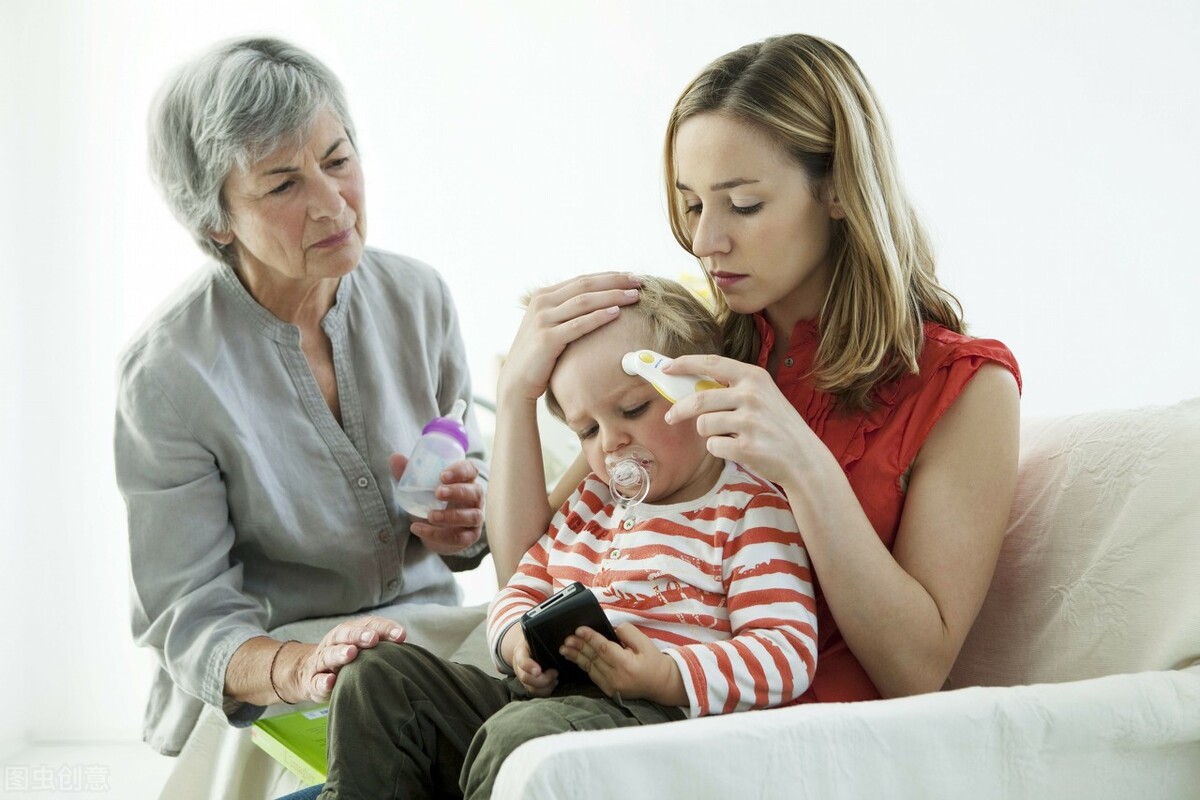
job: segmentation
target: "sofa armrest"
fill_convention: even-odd
[[[948,687],[1003,686],[1079,680],[1113,674],[1182,668],[1200,659],[1200,507],[1195,494],[1200,484],[1200,397],[1172,405],[1023,420],[1018,482],[1009,525],[989,592],[951,672]]]
[[[1053,797],[1192,797],[1200,783],[1200,667],[1183,670],[1115,675],[1073,682],[1012,687],[975,687],[906,698],[848,704],[819,704],[701,719],[635,729],[563,734],[526,743],[509,756],[499,774],[493,798],[539,800],[576,796],[593,798],[678,797],[723,799],[733,797]]]

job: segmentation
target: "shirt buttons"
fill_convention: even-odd
[[[785,367],[792,367],[794,363],[793,359],[790,357],[786,357],[783,363]]]
[[[619,559],[621,555],[621,552],[619,548],[614,548],[609,552],[608,557],[611,559]]]
[[[622,522],[622,526],[624,530],[630,530],[635,526],[635,521],[631,519],[626,519]]]
[[[397,579],[393,579],[388,581],[387,586],[389,590],[394,590],[398,587],[399,583]]]
[[[357,479],[357,484],[359,487],[364,489],[368,487],[370,482],[367,477],[364,476]]]
[[[385,530],[381,530],[377,535],[378,540],[382,543],[386,543],[390,541],[391,537],[390,531]]]

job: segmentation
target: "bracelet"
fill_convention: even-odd
[[[269,668],[269,677],[270,685],[272,689],[281,702],[290,705],[294,705],[283,698],[274,680],[274,671],[279,655],[287,644],[292,643],[298,643],[297,640],[287,640],[280,644],[272,657]]]

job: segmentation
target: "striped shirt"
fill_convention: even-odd
[[[728,461],[711,491],[692,501],[664,506],[641,504],[624,513],[613,502],[606,484],[590,474],[553,518],[548,532],[524,556],[515,575],[494,599],[489,610],[488,637],[494,654],[505,631],[525,612],[574,580],[591,587],[614,626],[630,621],[676,661],[688,695],[690,717],[785,705],[799,697],[809,687],[816,665],[816,617],[808,557],[785,497],[772,484]]]

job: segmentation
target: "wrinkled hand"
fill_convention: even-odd
[[[596,685],[610,697],[617,695],[623,699],[647,699],[661,704],[678,706],[687,705],[686,693],[675,661],[659,649],[651,639],[630,623],[625,623],[614,629],[622,644],[613,642],[589,627],[580,627],[574,635],[567,637],[561,649],[562,654],[585,671]]]
[[[761,368],[716,355],[688,355],[677,358],[664,371],[670,374],[700,374],[708,376],[727,387],[698,392],[674,404],[664,418],[673,425],[694,419],[697,432],[707,438],[707,450],[715,456],[736,462],[765,478],[781,485],[793,483],[816,467],[819,460],[831,458],[830,453],[783,395],[767,371]]]
[[[581,276],[532,292],[523,319],[505,360],[500,376],[498,397],[520,397],[533,401],[545,393],[554,364],[567,345],[618,317],[619,307],[637,302],[639,281],[628,273],[606,272]]]
[[[545,697],[550,695],[557,685],[558,672],[553,669],[543,671],[540,665],[532,658],[528,644],[518,624],[510,628],[510,635],[514,630],[518,638],[514,644],[511,662],[517,678],[532,697]]]
[[[476,480],[479,474],[478,468],[471,461],[463,460],[450,465],[441,475],[441,484],[435,491],[435,497],[448,503],[445,509],[431,511],[427,520],[413,518],[410,531],[420,538],[428,550],[440,555],[454,554],[476,543],[481,535],[483,520],[484,489]],[[407,465],[408,457],[394,453],[390,458],[390,466],[394,479],[399,480]]]
[[[349,620],[338,625],[328,632],[318,644],[287,643],[279,655],[280,663],[287,656],[287,668],[276,667],[275,678],[283,699],[292,703],[304,701],[327,702],[330,698],[339,670],[355,659],[362,650],[374,647],[382,641],[402,642],[407,634],[400,625],[392,620],[376,616],[368,616]]]

